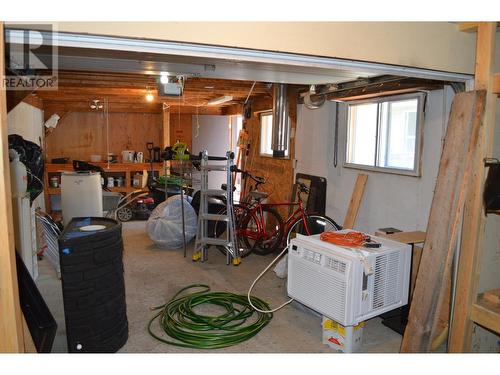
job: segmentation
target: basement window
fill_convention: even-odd
[[[272,143],[272,127],[273,117],[272,112],[264,112],[260,114],[261,135],[260,133],[260,156],[273,157],[273,151],[271,147]],[[285,152],[285,158],[287,158],[289,154],[289,140]],[[288,120],[288,124],[290,123]]]
[[[348,104],[347,125],[346,167],[359,168],[384,172],[404,174],[418,176],[420,171],[420,152],[423,112],[424,94],[419,93],[351,102]]]

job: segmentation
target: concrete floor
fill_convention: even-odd
[[[123,232],[125,248],[124,256],[127,310],[129,325],[129,340],[119,352],[132,353],[175,352],[204,352],[199,350],[181,348],[164,344],[154,339],[148,334],[146,326],[153,313],[148,308],[165,303],[181,288],[189,284],[198,283],[209,284],[213,290],[245,294],[252,281],[273,258],[269,256],[264,257],[252,255],[244,259],[241,265],[237,267],[226,265],[224,256],[214,249],[210,251],[208,261],[204,263],[195,263],[190,260],[192,242],[188,248],[188,257],[184,258],[181,250],[167,250],[157,248],[149,238],[145,230],[145,222],[137,222],[124,223]],[[309,353],[334,351],[321,343],[322,333],[321,318],[317,315],[295,302],[274,314],[272,321],[252,339],[229,348],[215,350],[210,352],[262,353],[275,352],[290,352]],[[43,259],[39,264],[40,275],[36,283],[59,325],[52,352],[67,352],[61,284],[49,262]],[[381,324],[379,317],[367,321],[363,335],[363,343],[361,352],[398,352],[403,337]],[[285,281],[276,277],[270,270],[255,288],[254,294],[265,300],[272,306],[277,306],[287,299]]]

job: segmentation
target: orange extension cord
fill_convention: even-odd
[[[324,232],[320,235],[320,239],[323,241],[334,244],[339,246],[350,247],[359,247],[363,246],[366,242],[370,240],[369,236],[363,233],[354,231],[345,233],[334,232],[329,230],[328,232]]]

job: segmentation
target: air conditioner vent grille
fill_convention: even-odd
[[[291,271],[289,268],[289,277],[288,281],[290,289],[295,291],[294,298],[309,306],[313,306],[316,311],[326,314],[331,318],[342,323],[345,319],[347,285],[346,280],[341,276],[336,277],[321,271],[321,268],[310,263],[303,262],[294,262]],[[315,272],[315,277],[311,278],[311,272]]]
[[[377,309],[395,303],[397,300],[398,291],[400,287],[398,282],[399,278],[399,266],[400,258],[399,253],[394,252],[387,255],[383,255],[377,256],[375,263],[374,286],[372,308]]]

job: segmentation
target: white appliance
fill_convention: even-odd
[[[100,173],[92,172],[64,172],[61,176],[61,204],[62,208],[63,224],[67,225],[73,217],[103,217],[103,204],[101,180]]]
[[[320,240],[319,235],[307,236],[298,235],[290,244],[288,255],[288,295],[304,305],[345,326],[351,326],[388,311],[407,304],[410,274],[411,246],[382,238],[372,236],[373,240],[382,244],[381,248],[363,248],[353,249],[334,245]]]
[[[37,245],[36,239],[35,216],[35,210],[31,205],[30,196],[27,190],[27,170],[25,165],[19,160],[19,156],[16,151],[11,149],[8,154],[12,160],[10,163],[10,169],[12,192],[12,201],[14,229],[15,246],[33,279],[36,280],[38,276]]]
[[[122,162],[125,163],[132,163],[134,160],[134,155],[135,151],[131,150],[123,150],[122,153]]]

